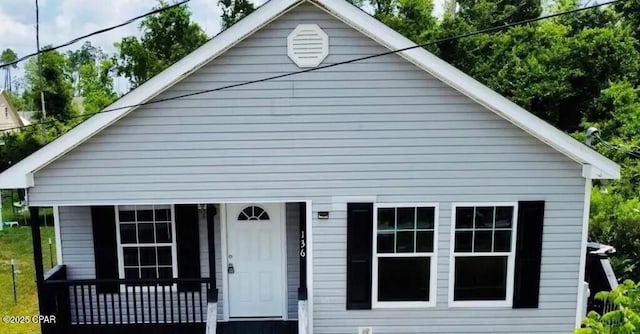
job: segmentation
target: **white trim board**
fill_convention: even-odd
[[[439,203],[410,202],[402,203],[378,203],[374,202],[373,214],[372,257],[372,283],[371,287],[372,293],[372,309],[396,308],[400,309],[423,308],[436,307],[437,287],[438,249],[439,217]],[[431,252],[398,253],[394,248],[394,253],[377,253],[378,219],[378,208],[417,208],[419,207],[434,208],[433,248]],[[378,266],[379,258],[389,258],[392,257],[429,257],[430,261],[429,280],[429,301],[406,301],[402,302],[396,301],[390,302],[378,301],[378,278]],[[415,225],[413,231],[420,230]],[[414,246],[417,241],[414,238]],[[413,217],[417,220],[417,215]],[[396,225],[396,234],[398,229]]]
[[[55,236],[56,250],[56,254],[57,264],[60,265],[64,263],[63,260],[62,250],[63,248],[61,238],[61,228],[60,223],[61,223],[59,211],[59,207],[54,205],[53,210],[54,226]]]
[[[286,202],[273,202],[269,203],[251,202],[238,202],[234,203],[223,203],[219,204],[224,208],[224,219],[220,220],[221,228],[221,245],[222,265],[221,272],[223,284],[222,286],[224,303],[223,304],[223,321],[240,321],[263,320],[267,318],[261,317],[252,318],[242,317],[235,318],[230,316],[230,294],[229,275],[227,270],[229,261],[228,255],[229,249],[228,247],[229,243],[228,233],[229,225],[229,219],[234,220],[235,213],[230,213],[228,209],[229,204],[240,204],[243,206],[267,204],[278,204],[277,209],[277,215],[279,215],[279,224],[278,228],[281,238],[281,244],[278,246],[281,251],[281,270],[282,277],[281,282],[282,296],[282,313],[281,317],[266,317],[270,319],[288,320],[288,290],[287,263],[288,259],[287,254],[286,213]],[[270,212],[273,216],[274,212]]]
[[[587,252],[588,231],[589,225],[589,217],[592,186],[592,181],[588,177],[585,181],[584,194],[583,218],[582,227],[580,255],[580,262],[578,280],[577,300],[575,326],[579,328],[583,318],[587,314],[583,314],[585,303],[585,299],[589,297],[585,295],[584,287],[585,281],[586,262]]]
[[[272,21],[302,3],[308,2],[318,7],[391,50],[396,50],[417,46],[412,42],[357,7],[343,0],[276,0],[268,2],[239,22],[221,33],[187,56],[121,98],[105,109],[114,111],[95,115],[51,143],[0,174],[0,189],[28,188],[34,186],[33,173],[46,166],[137,108],[133,106],[149,101]],[[502,117],[548,145],[584,166],[583,175],[592,179],[617,179],[620,175],[620,166],[549,124],[422,48],[416,48],[397,53],[399,55],[478,103]]]
[[[456,202],[451,204],[450,248],[449,261],[448,300],[448,307],[452,308],[459,307],[512,307],[515,275],[515,264],[518,216],[518,202],[472,202],[468,203]],[[511,234],[511,250],[508,252],[473,252],[473,245],[472,252],[464,252],[455,253],[456,213],[457,207],[497,207],[499,206],[506,206],[513,207]],[[455,258],[457,253],[462,257],[501,256],[507,256],[507,270],[505,300],[472,301],[454,301],[455,275]]]

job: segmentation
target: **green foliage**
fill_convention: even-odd
[[[501,1],[489,0],[458,0],[458,12],[456,16],[475,27],[492,27],[538,17],[542,12],[541,0],[505,0]]]
[[[117,73],[126,77],[135,88],[140,85],[172,64],[185,56],[206,42],[207,37],[199,25],[191,21],[190,11],[184,6],[179,6],[146,18],[142,21],[139,27],[142,34],[140,38],[132,36],[126,37],[114,45],[119,50],[116,59],[116,65]],[[155,8],[162,8],[170,5],[166,0],[158,0],[159,5]]]
[[[640,283],[637,284],[630,280],[626,280],[615,289],[610,292],[603,291],[596,294],[595,298],[610,305],[612,310],[602,315],[592,311],[582,321],[583,328],[575,329],[574,334],[632,334],[640,332]]]
[[[587,122],[584,126],[594,126],[599,129],[601,138],[616,146],[607,145],[601,142],[596,142],[595,148],[618,163],[622,165],[621,176],[620,180],[598,185],[593,191],[591,209],[589,239],[616,246],[617,254],[611,260],[612,267],[620,279],[631,279],[638,280],[640,276],[640,195],[638,191],[640,187],[640,152],[637,148],[640,144],[640,93],[628,82],[610,83],[608,88],[604,89],[594,104],[603,120],[598,122]]]
[[[56,51],[43,52],[39,57],[31,58],[26,64],[25,69],[25,76],[27,84],[25,95],[25,99],[29,107],[41,111],[41,100],[40,93],[44,91],[44,97],[46,114],[57,120],[65,121],[71,118],[75,113],[72,106],[73,92],[70,76],[67,71],[67,60],[64,55]],[[38,58],[41,63],[41,69],[38,63]],[[38,116],[42,120],[42,113]],[[51,46],[43,48],[46,50]]]
[[[4,50],[3,50],[1,54],[0,55],[0,63],[5,64],[12,62],[18,59],[17,55],[12,49],[8,48]],[[17,68],[17,64],[15,64],[10,66],[10,67],[15,68]]]
[[[66,55],[68,66],[68,70],[72,78],[76,95],[81,95],[80,87],[78,86],[81,74],[80,70],[82,66],[92,63],[94,64],[103,62],[108,57],[106,53],[104,53],[100,47],[95,47],[88,41],[82,45],[80,49],[68,51]]]
[[[17,55],[12,49],[8,48],[3,50],[0,56],[0,64],[7,64],[15,61],[19,58]],[[11,69],[17,68],[17,63],[12,65],[4,68],[5,73],[4,88],[5,90],[10,91],[12,90],[11,73]]]
[[[380,20],[395,30],[417,43],[421,43],[432,40],[436,33],[437,29],[437,20],[432,14],[434,7],[432,0],[395,0],[393,1],[376,1],[377,4],[375,16]]]
[[[607,118],[608,114],[597,108],[597,101],[602,90],[607,88],[610,82],[626,81],[635,84],[640,70],[640,54],[637,47],[638,42],[627,25],[621,24],[621,15],[609,8],[601,10],[591,10],[585,13],[519,26],[497,33],[480,35],[441,44],[439,52],[443,58],[518,104],[563,130],[569,132],[581,130],[581,123],[586,119],[593,121]],[[459,14],[446,16],[441,25],[441,37],[465,33],[492,26],[488,20],[497,9],[481,9],[480,2]],[[530,9],[522,8],[530,17],[537,13],[537,5]],[[487,12],[487,19],[473,17]],[[562,6],[573,6],[569,3]]]
[[[113,79],[111,74],[114,66],[111,59],[104,59],[101,63],[89,62],[81,66],[79,70],[79,89],[83,98],[84,109],[86,113],[95,113],[100,111],[113,102],[117,96],[113,89]]]
[[[618,278],[624,279],[640,277],[640,201],[637,197],[627,198],[607,187],[601,188],[597,187],[592,191],[591,206],[590,227],[589,234],[591,239],[606,244],[615,245],[618,254],[610,259],[611,264]]]
[[[0,171],[18,162],[43,146],[68,130],[71,126],[79,122],[76,120],[66,123],[52,119],[48,119],[48,123],[44,130],[45,137],[43,141],[42,127],[38,126],[33,126],[24,128],[20,131],[8,132],[3,133],[1,139],[6,143],[0,149]]]
[[[218,6],[220,6],[223,12],[221,17],[222,21],[222,29],[224,30],[228,28],[237,22],[251,13],[255,10],[255,8],[252,2],[248,0],[218,0]]]

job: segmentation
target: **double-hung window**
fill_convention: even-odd
[[[177,271],[175,238],[174,213],[171,205],[155,205],[151,206],[117,206],[118,237],[120,273],[120,278],[131,279],[145,279],[168,278],[176,277]]]
[[[373,307],[423,307],[435,305],[436,259],[438,208],[436,204],[376,204],[374,208],[373,265]]]
[[[516,226],[517,208],[516,203],[493,203],[489,204],[454,204],[452,208],[452,247],[450,271],[449,303],[453,306],[511,306],[513,292]]]

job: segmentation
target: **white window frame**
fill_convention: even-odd
[[[124,261],[123,250],[126,246],[121,243],[119,209],[122,207],[129,207],[133,206],[135,211],[137,212],[138,206],[143,207],[152,206],[154,211],[156,206],[167,206],[168,204],[159,204],[155,205],[127,205],[115,206],[117,244],[118,252],[119,279],[125,279]],[[172,250],[172,278],[178,278],[177,267],[177,251],[176,238],[175,215],[175,205],[169,205],[171,212],[171,224],[172,240],[171,244]],[[132,247],[151,247],[166,246],[170,243],[145,243],[141,244],[139,243]],[[170,287],[175,290],[176,285],[172,284]],[[125,287],[125,288],[130,290],[134,287]]]
[[[449,296],[448,307],[512,307],[515,270],[515,255],[517,231],[518,202],[471,202],[469,203],[453,203],[451,209],[451,223],[450,246],[449,271]],[[455,252],[455,234],[456,212],[458,207],[499,207],[501,206],[508,206],[513,207],[512,229],[511,242],[511,252]],[[467,301],[454,301],[455,275],[455,260],[456,256],[467,257],[506,256],[507,256],[506,294],[504,300],[489,300]]]
[[[436,306],[437,287],[438,243],[439,211],[439,207],[438,203],[374,203],[373,224],[372,272],[372,308],[427,308]],[[434,207],[434,229],[433,252],[407,253],[377,253],[377,217],[379,208],[416,208],[419,207]],[[429,301],[402,301],[382,302],[378,301],[378,257],[430,257],[430,263]]]

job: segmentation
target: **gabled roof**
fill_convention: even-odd
[[[304,2],[308,2],[315,5],[391,50],[407,48],[416,45],[409,40],[358,8],[342,0],[273,0],[266,3],[244,19],[218,35],[190,54],[115,102],[106,108],[117,110],[95,115],[56,140],[0,174],[0,188],[25,188],[34,186],[33,173],[44,167],[131,112],[138,107],[130,107],[149,101],[161,93],[228,50],[241,41],[291,9]],[[530,134],[560,152],[583,165],[583,177],[596,179],[612,179],[619,178],[620,166],[515,104],[422,48],[416,48],[397,53],[402,57]]]
[[[0,99],[5,103],[7,108],[10,116],[14,123],[11,127],[12,128],[20,127],[23,126],[31,124],[20,116],[11,102],[10,98],[7,91],[3,89],[0,89]],[[0,128],[0,132],[13,130],[11,129],[6,129]]]

